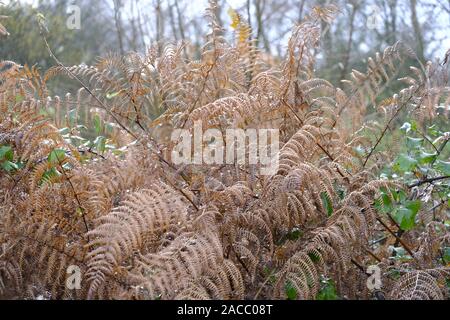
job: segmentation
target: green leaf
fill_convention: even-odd
[[[408,209],[412,210],[415,214],[420,210],[421,206],[421,201],[419,200],[416,200],[412,201],[406,201],[405,205]]]
[[[390,277],[395,280],[397,280],[402,276],[401,272],[397,269],[392,268],[392,269],[387,272]]]
[[[289,300],[296,300],[298,296],[297,290],[295,288],[290,281],[288,281],[285,286],[285,292],[288,299]]]
[[[330,217],[331,216],[333,212],[333,208],[331,200],[327,192],[321,192],[320,195],[320,197],[322,201],[322,203],[327,213],[328,217]]]
[[[345,190],[342,189],[338,189],[336,192],[340,200],[343,200],[345,197]]]
[[[76,215],[82,217],[84,214],[84,209],[80,207],[79,206],[76,210]]]
[[[1,168],[8,172],[10,172],[14,170],[18,170],[19,168],[17,164],[13,162],[9,161],[5,161],[0,164]]]
[[[420,155],[419,156],[419,163],[422,164],[427,164],[432,162],[436,159],[437,155],[438,154],[434,153],[432,154],[421,151]]]
[[[450,262],[450,247],[445,247],[443,251],[443,259],[445,263],[445,264],[449,264]]]
[[[60,172],[53,167],[45,172],[42,177],[40,181],[39,185],[41,185],[44,183],[49,181],[53,178],[61,175]]]
[[[98,152],[103,153],[106,149],[106,138],[103,136],[98,136],[93,142]]]
[[[317,295],[317,300],[336,300],[339,298],[333,281],[331,280],[327,280],[329,281],[325,281],[324,285]]]
[[[19,95],[16,95],[15,99],[15,103],[18,104],[22,102],[23,100],[24,102],[24,97],[22,95],[18,94]]]
[[[416,200],[414,201],[406,201],[404,205],[397,209],[395,213],[394,214],[394,218],[399,225],[400,225],[401,229],[405,231],[410,230],[414,228],[416,224],[415,222],[415,218],[421,206],[421,202],[420,200]]]
[[[122,92],[120,91],[116,91],[118,92],[108,93],[107,93],[106,97],[107,99],[111,99],[117,96]]]
[[[48,161],[52,164],[58,164],[62,162],[65,159],[66,155],[66,151],[63,149],[55,149],[49,154],[48,159]]]
[[[439,132],[436,128],[436,125],[435,124],[429,127],[428,128],[428,133],[433,136],[439,136]]]
[[[391,190],[391,192],[393,195],[395,199],[395,201],[400,202],[402,202],[406,200],[408,196],[406,192],[404,190],[400,190],[396,191],[397,190]]]
[[[0,161],[3,160],[13,161],[14,155],[12,148],[9,146],[4,146],[0,147]]]
[[[379,212],[383,212],[385,211],[384,209],[382,197],[381,197],[374,199],[374,206]]]
[[[440,171],[441,172],[446,175],[450,175],[450,162],[446,162],[444,161],[438,160],[435,165],[436,169]]]
[[[400,154],[396,161],[394,165],[394,169],[396,169],[399,171],[405,172],[408,171],[412,171],[416,166],[418,162],[417,160],[413,158],[408,155],[404,154]]]
[[[287,238],[292,241],[297,240],[300,236],[301,238],[302,232],[301,230],[297,228],[294,228],[288,233]]]
[[[386,188],[381,188],[381,196],[375,200],[374,204],[376,208],[379,212],[385,213],[392,212],[393,208],[393,204],[391,196],[391,193],[394,198],[397,194],[396,192],[390,193]]]
[[[382,203],[385,209],[389,210],[392,209],[392,202],[391,198],[388,194],[384,193],[382,193],[382,201],[383,201]]]
[[[311,260],[315,263],[320,262],[320,258],[317,254],[313,252],[309,252],[308,255]]]
[[[95,114],[94,118],[93,119],[95,131],[98,136],[102,131],[103,127],[102,125],[102,121],[99,115],[100,114]]]
[[[393,259],[397,261],[404,262],[405,262],[409,261],[413,259],[410,255],[408,255],[406,251],[403,247],[399,247],[389,246],[389,249],[392,249],[392,252],[396,254],[389,259]]]
[[[77,118],[77,109],[71,109],[66,116],[67,120],[71,127],[75,126],[75,123],[76,125],[78,119]]]
[[[409,149],[413,149],[417,148],[423,144],[424,139],[420,138],[413,138],[408,136],[406,142],[406,144]]]

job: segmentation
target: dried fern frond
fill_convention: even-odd
[[[450,269],[445,267],[444,268],[424,270],[416,270],[408,272],[399,279],[392,290],[389,295],[392,299],[407,300],[442,300],[448,296],[445,281],[450,274]]]
[[[207,298],[224,299],[243,298],[243,288],[242,279],[237,268],[227,260],[223,258],[222,248],[218,239],[214,234],[206,233],[194,235],[189,233],[185,233],[175,239],[165,248],[156,254],[149,254],[140,258],[137,269],[130,272],[130,280],[136,289],[135,293],[137,298],[152,299],[158,298],[169,299],[190,299]]]
[[[113,274],[115,268],[117,268],[131,256],[135,250],[154,251],[159,245],[163,234],[167,232],[174,232],[175,234],[185,226],[187,217],[186,206],[174,190],[162,183],[158,183],[150,190],[142,190],[129,195],[120,206],[114,209],[107,215],[99,218],[97,227],[87,233],[92,239],[88,246],[93,249],[88,253],[88,266],[87,277],[90,284],[89,291],[89,297],[94,297],[96,292],[106,279]]]

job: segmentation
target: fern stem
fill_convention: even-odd
[[[375,144],[371,149],[365,160],[363,164],[363,169],[364,169],[369,159],[372,155],[373,153],[384,137],[386,133],[390,127],[391,124],[394,120],[400,113],[403,109],[411,100],[414,96],[414,94],[411,94],[411,95],[406,102],[401,105],[390,119],[382,132],[380,136],[377,140]],[[417,91],[419,87],[415,90]]]
[[[85,216],[85,210],[81,203],[81,202],[76,191],[72,182],[67,174],[66,170],[65,170],[61,161],[58,155],[55,151],[55,155],[60,166],[63,174],[64,176],[67,180],[71,188],[78,205],[81,211],[81,216],[87,233],[88,231],[89,233],[89,229]],[[87,236],[87,240],[89,241],[89,236]]]

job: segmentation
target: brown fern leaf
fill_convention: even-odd
[[[186,224],[187,215],[186,206],[181,198],[169,187],[162,183],[154,184],[153,189],[138,191],[129,195],[120,206],[114,209],[108,215],[99,218],[97,227],[87,233],[92,239],[88,246],[93,249],[88,253],[88,264],[87,279],[90,284],[88,297],[93,298],[96,292],[106,279],[113,274],[115,269],[118,268],[130,258],[136,249],[152,252],[157,248],[163,235],[168,232],[179,232]]]
[[[442,300],[447,296],[446,291],[445,278],[449,276],[450,269],[447,267],[438,269],[420,270],[415,270],[407,273],[399,279],[392,290],[389,295],[392,299],[407,300]]]

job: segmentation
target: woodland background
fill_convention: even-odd
[[[67,65],[93,64],[96,58],[112,51],[124,54],[129,51],[144,51],[149,44],[157,41],[162,47],[165,42],[185,42],[190,44],[188,51],[198,58],[208,26],[204,22],[204,11],[207,1],[163,0],[57,0],[22,1],[3,1],[7,6],[0,6],[0,15],[11,17],[3,22],[12,36],[1,42],[0,57],[4,60],[12,60],[21,64],[37,64],[44,70],[52,66],[53,62],[40,39],[36,18],[36,11],[43,14],[51,31],[48,38],[60,60]],[[332,4],[338,6],[340,11],[330,28],[324,33],[318,63],[319,75],[335,84],[346,77],[352,69],[364,66],[367,58],[400,40],[405,42],[414,49],[421,60],[442,58],[450,45],[450,33],[445,31],[450,27],[450,1],[422,0],[339,0],[335,1],[321,0],[226,0],[218,1],[217,14],[220,25],[225,28],[227,38],[233,37],[229,11],[230,7],[239,12],[252,28],[252,35],[258,48],[274,59],[279,59],[283,56],[292,25],[301,21],[314,6]],[[73,3],[81,8],[81,30],[70,30],[66,27],[67,9]]]

